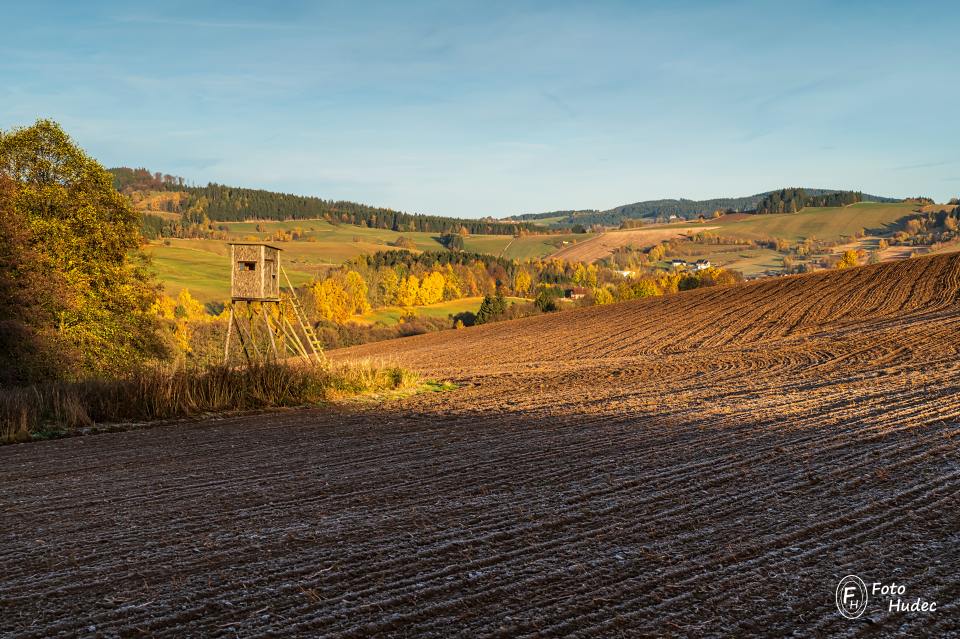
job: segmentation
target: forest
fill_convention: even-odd
[[[810,192],[802,188],[788,188],[769,193],[757,204],[754,213],[761,214],[795,213],[806,207],[840,207],[864,201],[863,193],[850,191],[823,192]]]
[[[136,191],[178,191],[186,193],[186,198],[164,200],[166,212],[182,214],[182,225],[201,224],[206,220],[213,221],[324,219],[332,223],[339,223],[404,232],[426,232],[446,234],[455,234],[464,230],[471,234],[514,235],[524,230],[543,232],[542,228],[528,223],[502,222],[491,219],[467,219],[430,215],[414,214],[342,200],[327,200],[317,197],[288,194],[259,189],[240,188],[211,183],[204,186],[188,186],[183,178],[151,172],[144,168],[136,169],[121,167],[110,169],[117,189],[128,196]],[[156,216],[147,223],[146,233],[165,234],[163,220]]]

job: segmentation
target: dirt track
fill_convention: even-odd
[[[55,635],[408,636],[818,635],[960,634],[960,452],[960,255],[943,255],[844,271],[770,280],[731,289],[715,289],[358,347],[335,355],[390,357],[464,385],[456,392],[421,396],[382,409],[310,410],[0,448],[0,635],[40,637]],[[863,619],[842,619],[832,602],[838,579],[848,574],[906,585],[906,598],[938,601],[937,613],[887,614],[885,602],[872,601]]]

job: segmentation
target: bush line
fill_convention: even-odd
[[[364,361],[357,363],[331,363],[319,365],[268,363],[238,368],[222,366],[210,366],[202,369],[165,366],[145,367],[118,379],[95,379],[73,382],[51,382],[25,387],[0,389],[0,443],[20,442],[55,434],[66,434],[101,422],[148,421],[207,413],[309,405],[339,398],[374,392],[412,389],[420,383],[418,376],[400,367]]]

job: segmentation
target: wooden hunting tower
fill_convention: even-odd
[[[280,249],[263,243],[230,243],[231,269],[231,300],[227,334],[224,346],[224,363],[228,365],[232,337],[235,333],[248,363],[272,358],[278,359],[296,355],[308,361],[323,362],[321,345],[280,262]],[[280,284],[281,276],[286,283],[288,291],[283,290]]]
[[[233,301],[280,301],[280,248],[258,243],[231,243],[231,297]]]

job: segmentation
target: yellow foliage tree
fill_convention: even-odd
[[[173,298],[165,294],[160,294],[151,307],[151,313],[162,319],[171,320],[175,319],[175,315],[177,303]]]
[[[647,279],[641,279],[633,288],[637,297],[643,297],[656,296],[661,294],[661,292],[654,281]]]
[[[352,314],[362,314],[367,312],[371,309],[367,295],[368,291],[367,283],[359,273],[351,270],[347,274],[345,278],[344,288],[348,298],[348,305],[350,306]]]
[[[529,292],[532,281],[531,276],[524,270],[518,270],[514,279],[514,292],[520,296],[526,296]]]
[[[341,284],[333,279],[327,279],[317,283],[313,287],[314,300],[317,314],[325,319],[339,323],[345,323],[350,316],[352,309],[348,295]]]
[[[593,300],[595,305],[611,304],[614,300],[613,295],[605,288],[598,288],[593,291]]]
[[[416,305],[418,299],[420,284],[419,280],[416,276],[411,274],[400,282],[398,286],[395,298],[396,302],[399,306],[407,307]]]
[[[598,284],[598,269],[596,265],[590,264],[586,270],[586,286],[591,287],[596,287]]]
[[[460,280],[450,264],[447,264],[444,270],[444,277],[445,281],[443,295],[443,299],[448,300],[458,299],[464,296]]]
[[[859,256],[856,250],[845,250],[837,264],[837,268],[841,269],[859,266]]]
[[[417,297],[418,304],[427,305],[437,303],[443,300],[445,279],[442,273],[436,272],[431,272],[421,282]]]
[[[191,295],[187,288],[181,290],[178,296],[175,309],[175,314],[177,318],[188,320],[204,320],[209,317],[206,312],[204,306]]]
[[[388,305],[395,303],[397,291],[400,279],[395,270],[391,268],[386,268],[380,275],[379,286],[383,304]]]
[[[582,263],[578,263],[574,272],[573,277],[573,281],[576,285],[581,286],[586,286],[588,277],[586,269]]]

